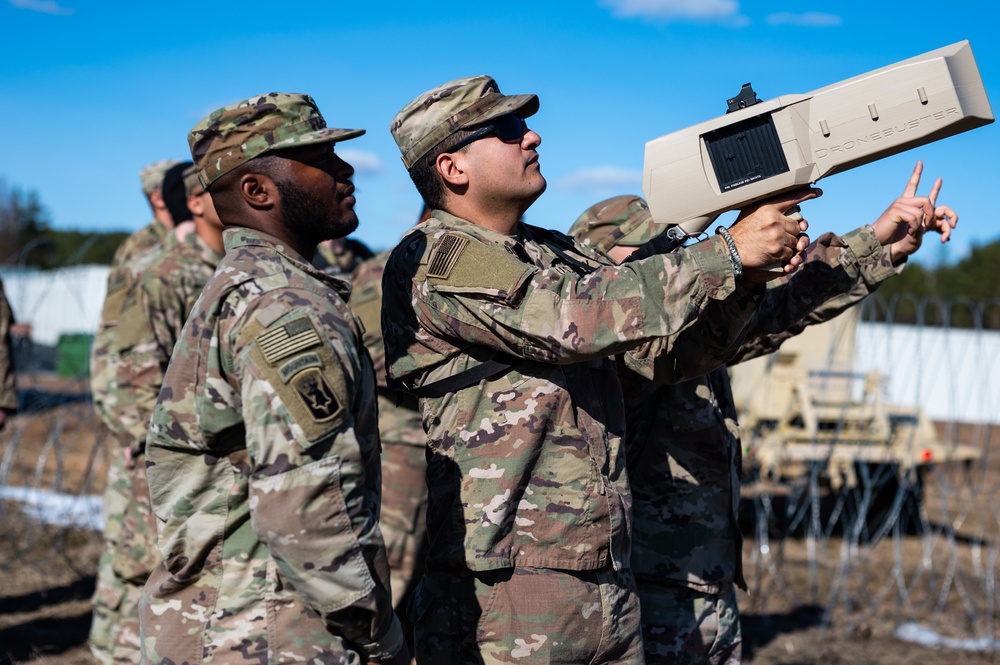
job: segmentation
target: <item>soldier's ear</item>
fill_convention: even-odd
[[[163,199],[162,190],[156,189],[148,195],[148,199],[152,208],[155,210],[166,210],[166,206]]]
[[[446,185],[450,185],[454,187],[462,187],[468,185],[469,178],[465,168],[464,157],[464,153],[459,152],[457,153],[443,153],[437,156],[435,162],[436,170]]]
[[[192,196],[187,199],[186,204],[188,208],[194,216],[199,217],[203,216],[205,211],[205,207],[201,200],[201,196]]]
[[[269,176],[257,173],[247,173],[240,177],[238,189],[243,200],[252,208],[256,210],[271,210],[279,203],[280,197],[276,184]]]

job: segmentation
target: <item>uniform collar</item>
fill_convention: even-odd
[[[187,235],[182,243],[196,254],[202,262],[213,267],[217,266],[222,259],[223,255],[211,247],[198,235],[197,230]]]
[[[161,240],[168,235],[172,235],[172,229],[168,229],[162,222],[154,217],[148,226],[149,226],[151,232],[154,237]]]
[[[524,223],[520,221],[512,234],[502,234],[442,210],[437,209],[432,211],[432,217],[417,227],[428,226],[445,226],[451,229],[459,230],[472,236],[501,244],[507,244],[513,241],[519,241]]]
[[[314,267],[299,253],[275,237],[258,230],[242,227],[230,227],[223,230],[224,247],[227,254],[243,247],[265,247],[272,250],[290,262],[298,269],[333,289],[337,291],[346,301],[351,291],[351,286],[348,280],[340,277],[327,275]]]
[[[268,247],[297,263],[308,264],[304,257],[285,243],[273,236],[258,230],[242,227],[231,227],[225,229],[223,233],[224,245],[226,252],[245,246],[261,246]]]

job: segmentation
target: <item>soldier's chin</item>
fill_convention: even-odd
[[[352,208],[347,214],[346,212],[342,220],[345,226],[350,228],[342,235],[347,235],[354,232],[359,227],[359,219],[355,211]]]
[[[530,206],[543,194],[547,187],[547,183],[543,177],[540,182],[532,193],[528,198],[530,199],[527,205]]]
[[[326,239],[335,239],[347,236],[355,231],[359,225],[359,221],[357,215],[353,210],[348,210],[342,215],[339,221],[332,226]]]

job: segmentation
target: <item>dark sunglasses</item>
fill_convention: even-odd
[[[494,119],[482,126],[450,148],[447,152],[454,152],[475,141],[494,134],[503,142],[520,142],[528,128],[523,118],[512,114],[507,114]]]

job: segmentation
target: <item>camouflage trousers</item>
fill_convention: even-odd
[[[423,577],[410,606],[410,617],[414,624],[415,658],[419,665],[523,663],[539,664],[562,663],[642,664],[643,660],[638,598],[630,571],[569,571],[529,568],[511,568],[485,572],[428,572]]]
[[[393,607],[401,612],[420,579],[426,554],[426,510],[428,494],[426,482],[425,447],[383,440],[381,457],[382,479],[382,491],[380,525],[386,547],[391,576]]]
[[[126,466],[123,455],[118,454],[109,470],[107,488],[104,495],[103,510],[105,525],[105,549],[99,562],[93,606],[93,616],[89,639],[91,650],[104,665],[140,663],[139,615],[138,605],[145,582],[160,557],[155,545],[156,529],[150,506],[148,486],[146,482],[144,460],[140,457],[130,469]]]
[[[123,580],[113,571],[110,552],[105,552],[101,557],[97,577],[97,588],[92,602],[93,611],[89,642],[92,653],[103,665],[122,664],[138,664],[140,660],[140,633],[138,605],[142,595],[143,586]]]
[[[738,665],[741,661],[742,639],[735,590],[732,585],[717,595],[703,593],[686,587],[653,583],[646,580],[638,580],[642,617],[642,628],[646,660],[649,665]]]

